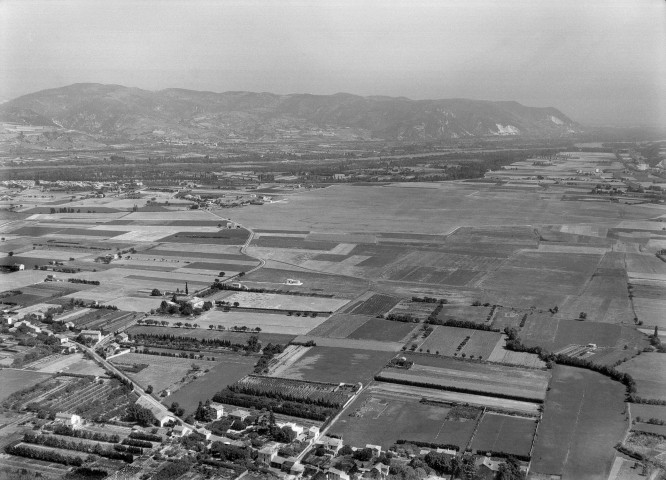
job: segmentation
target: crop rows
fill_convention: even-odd
[[[525,385],[512,385],[508,383],[506,378],[499,378],[495,381],[483,379],[465,378],[458,375],[430,375],[425,372],[402,372],[395,369],[387,369],[374,376],[376,380],[407,385],[466,393],[482,394],[502,398],[534,402],[543,402],[546,392],[538,388],[530,388]]]
[[[234,386],[242,391],[252,391],[259,395],[273,396],[278,395],[293,399],[306,400],[311,401],[316,403],[321,402],[331,405],[343,405],[355,391],[356,387],[351,385],[341,386],[337,384],[330,384],[309,382],[297,380],[249,375],[238,381]]]

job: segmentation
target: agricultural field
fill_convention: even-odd
[[[385,295],[375,294],[369,298],[349,312],[348,313],[356,315],[361,315],[376,316],[385,314],[393,308],[399,301],[397,298]]]
[[[643,353],[616,367],[622,372],[630,374],[636,382],[637,396],[648,399],[666,399],[666,356],[661,353]]]
[[[171,405],[172,402],[177,402],[186,411],[186,415],[195,411],[199,401],[205,402],[210,399],[221,389],[236,382],[248,374],[252,372],[257,359],[255,356],[249,356],[229,353],[215,356],[215,365],[209,368],[209,371],[181,388],[171,395],[162,401],[167,405]]]
[[[635,420],[639,418],[644,421],[653,418],[664,421],[666,422],[666,406],[658,405],[641,404],[631,403],[629,405],[632,418]]]
[[[564,478],[580,478],[606,480],[611,468],[615,453],[613,446],[622,439],[628,427],[624,401],[625,390],[623,385],[592,371],[557,365],[553,370],[553,377],[547,397],[542,420],[538,429],[532,457],[531,474],[560,475]]]
[[[325,321],[327,317],[320,315],[316,317],[301,315],[289,315],[283,311],[279,313],[234,311],[226,312],[218,308],[209,311],[195,318],[184,319],[180,317],[154,317],[155,320],[166,320],[172,325],[179,321],[199,324],[201,329],[208,329],[212,326],[216,329],[221,326],[228,330],[234,327],[247,327],[251,329],[260,328],[262,332],[289,335],[305,335]]]
[[[348,300],[343,299],[306,296],[286,295],[267,293],[239,292],[235,292],[224,299],[232,304],[238,303],[241,308],[248,308],[301,311],[316,312],[332,312],[337,310],[347,304]]]
[[[339,338],[346,338],[358,329],[374,318],[369,316],[341,314],[334,314],[308,333],[311,335],[320,337]]]
[[[330,433],[345,438],[345,444],[361,448],[368,444],[379,445],[386,450],[399,439],[444,444],[456,444],[462,451],[471,438],[477,422],[476,418],[453,418],[449,415],[455,407],[447,404],[421,402],[419,397],[380,390],[371,385],[350,405],[342,416],[331,426]],[[480,408],[475,414],[480,416]]]
[[[279,374],[283,377],[310,381],[340,383],[353,383],[362,382],[365,386],[379,370],[394,356],[394,352],[374,351],[346,348],[336,348],[317,345]]]
[[[445,321],[450,319],[473,322],[479,324],[490,324],[492,320],[490,317],[492,311],[492,307],[478,306],[454,305],[443,305],[442,310],[438,313],[437,318],[439,320]]]
[[[647,337],[631,327],[605,323],[574,320],[561,320],[556,317],[547,318],[543,316],[529,315],[525,325],[520,332],[520,336],[524,344],[528,346],[540,346],[549,351],[556,351],[571,345],[586,345],[593,342],[599,347],[616,347],[623,348],[625,344],[634,349],[642,349],[648,345]]]
[[[528,401],[541,402],[545,397],[550,376],[549,372],[529,369],[469,361],[465,361],[442,357],[435,357],[421,354],[413,355],[407,354],[406,358],[414,363],[409,369],[389,368],[382,370],[376,379],[387,382],[418,386],[429,388],[480,394]]]
[[[135,353],[127,353],[113,358],[109,361],[121,370],[125,370],[128,376],[144,388],[151,384],[156,392],[167,389],[174,391],[201,374],[215,366],[215,362],[206,360],[160,356]],[[132,373],[131,368],[136,365],[144,367],[137,373]]]
[[[415,329],[419,325],[412,323],[406,323],[387,320],[376,318],[372,318],[366,322],[351,333],[346,338],[352,339],[365,339],[392,342],[400,342]]]
[[[536,419],[491,413],[485,413],[474,436],[471,449],[481,454],[485,452],[499,452],[516,455],[525,456],[529,456],[531,451],[533,439],[536,432],[537,424]]]
[[[234,344],[245,344],[251,335],[256,335],[262,344],[266,344],[270,343],[277,344],[286,344],[294,339],[294,335],[261,332],[257,333],[236,332],[215,330],[178,328],[149,326],[134,326],[126,331],[130,336],[139,334],[162,335],[172,335],[178,337],[182,337],[200,339],[212,339],[227,340]]]
[[[22,370],[18,370],[0,369],[0,397],[0,401],[4,400],[12,394],[40,383],[49,378],[51,378],[51,374],[40,373],[32,371]]]
[[[439,355],[458,357],[467,358],[465,357],[487,359],[495,349],[498,344],[503,343],[503,337],[501,333],[480,330],[442,326],[435,326],[432,332],[418,348],[421,351]]]
[[[239,380],[234,384],[234,388],[241,392],[251,391],[258,395],[277,393],[287,395],[300,401],[306,400],[309,402],[325,402],[332,405],[343,406],[355,393],[359,388],[355,385],[351,384],[343,385],[339,383],[312,382],[285,378],[267,377],[262,376],[248,375]]]

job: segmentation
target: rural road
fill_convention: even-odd
[[[131,379],[105,359],[100,356],[92,349],[80,343],[78,345],[86,352],[90,354],[94,361],[95,361],[108,371],[119,377],[129,381],[132,386],[134,391],[157,408],[166,414],[175,418],[179,418],[172,413],[162,404],[153,397],[145,392],[142,388]],[[181,419],[178,419],[181,424],[188,427],[193,430],[195,430],[195,426],[188,423]]]

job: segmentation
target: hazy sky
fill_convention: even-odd
[[[60,1],[0,0],[0,99],[7,100],[29,92],[81,82],[113,83],[155,90],[172,87],[219,91],[237,90],[327,94],[343,91],[363,95],[405,96],[413,99],[457,97],[496,100],[516,100],[530,106],[554,106],[579,122],[605,124],[666,124],[666,0],[552,0],[328,1],[196,1],[98,1],[94,0]]]

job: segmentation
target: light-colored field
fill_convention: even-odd
[[[501,366],[481,365],[475,370],[434,367],[414,364],[408,371],[388,367],[380,373],[380,377],[383,381],[408,382],[419,382],[426,386],[430,385],[452,389],[463,389],[489,395],[509,396],[515,398],[538,401],[544,399],[548,382],[548,375],[544,372],[533,370],[507,370],[503,371]],[[503,367],[507,369],[511,367]]]
[[[546,368],[546,363],[539,359],[538,355],[524,352],[513,352],[504,348],[504,341],[498,343],[495,348],[489,356],[487,360],[492,362],[535,368]]]
[[[666,300],[641,298],[637,297],[633,297],[633,302],[637,317],[647,326],[657,326],[661,329],[666,329]]]
[[[217,220],[219,218],[207,212],[200,210],[174,210],[176,211],[160,212],[133,212],[124,216],[122,220],[162,220],[166,221],[179,220]]]
[[[616,368],[622,372],[630,374],[636,382],[637,394],[641,398],[666,400],[666,355],[654,352],[652,353],[644,353],[627,361]]]
[[[301,316],[281,314],[246,312],[224,312],[218,309],[214,309],[198,317],[192,317],[185,319],[177,317],[167,319],[173,324],[177,321],[195,323],[199,324],[201,328],[208,329],[211,324],[216,327],[222,324],[227,330],[235,326],[240,327],[245,326],[251,329],[259,327],[262,332],[271,333],[279,333],[297,335],[304,335],[325,321],[328,318],[320,315],[314,318],[310,316]]]
[[[132,353],[129,353],[112,358],[111,361],[114,365],[124,365],[145,364],[150,365],[137,374],[129,373],[127,374],[144,388],[151,384],[157,392],[169,387],[172,391],[181,386],[179,383],[192,368],[194,364],[199,365],[202,369],[209,369],[215,366],[215,362],[209,361],[197,360]]]
[[[115,305],[119,310],[138,312],[147,312],[155,308],[159,307],[162,299],[159,297],[148,297],[144,298],[138,297],[118,297],[103,303],[106,304]]]
[[[470,394],[431,389],[419,387],[379,382],[372,383],[372,388],[384,391],[412,395],[419,398],[423,398],[446,402],[466,404],[491,407],[524,413],[532,415],[538,415],[539,411],[539,405],[534,403],[514,400],[504,399],[482,395]]]
[[[367,322],[372,319],[372,317],[361,315],[337,314],[332,316],[316,328],[310,332],[311,335],[332,338],[345,338],[355,331]]]
[[[444,326],[436,326],[433,331],[418,348],[426,352],[449,356],[477,358],[482,358],[486,359],[494,350],[498,344],[503,343],[501,334],[496,332]],[[461,344],[462,348],[458,349]]]
[[[313,297],[307,296],[285,295],[264,293],[242,292],[237,292],[226,298],[227,301],[233,303],[238,302],[240,307],[249,308],[275,309],[301,311],[333,311],[337,310],[348,303],[349,301],[345,299]]]

